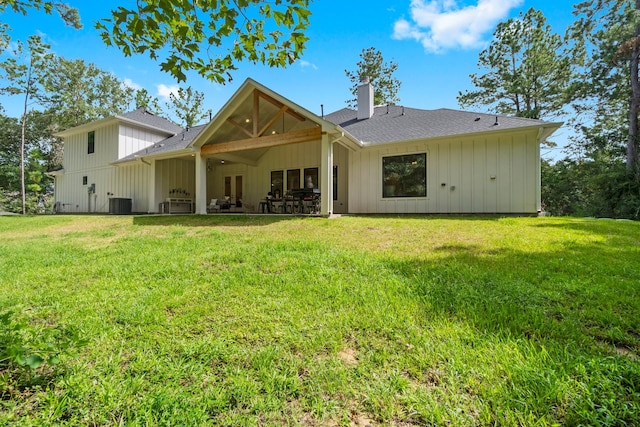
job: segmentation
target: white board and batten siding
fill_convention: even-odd
[[[376,146],[350,153],[349,172],[349,213],[490,213],[535,214],[540,210],[540,152],[536,132],[528,131],[440,140]],[[418,153],[427,153],[427,197],[382,198],[382,157]]]
[[[109,197],[132,198],[132,212],[148,212],[149,166],[142,163],[124,164],[115,166],[111,163],[125,156],[150,146],[166,137],[166,135],[154,133],[142,128],[111,122],[103,126],[73,134],[65,137],[63,166],[64,174],[56,177],[56,202],[60,203],[64,212],[100,212],[105,213],[109,211]],[[95,132],[93,153],[88,153],[88,135],[91,131]],[[95,183],[95,192],[89,201],[88,187]]]

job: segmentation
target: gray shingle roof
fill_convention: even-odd
[[[119,115],[120,117],[163,130],[173,134],[176,134],[182,131],[182,128],[174,123],[166,119],[156,115],[143,108],[142,108]]]
[[[448,109],[425,110],[396,106],[380,106],[374,108],[374,114],[370,119],[357,120],[357,111],[345,108],[325,116],[325,120],[340,126],[360,141],[369,144],[376,144],[475,133],[496,131],[502,129],[513,129],[548,124],[543,121],[516,117],[498,116],[496,125],[496,115],[470,112]]]
[[[127,156],[117,161],[119,162],[123,162],[132,160],[137,157],[152,155],[157,155],[187,148],[197,135],[203,130],[206,125],[201,125],[195,126],[186,130],[180,128],[179,133],[154,144],[154,145]]]

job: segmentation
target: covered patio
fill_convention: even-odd
[[[345,138],[343,133],[337,130],[336,126],[309,112],[249,79],[236,93],[194,140],[192,146],[195,165],[195,213],[201,214],[223,212],[316,214],[326,216],[334,214],[334,202],[346,211],[348,197],[348,149],[336,142]]]

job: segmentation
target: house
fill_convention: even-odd
[[[334,213],[480,213],[535,214],[540,211],[540,144],[562,125],[538,120],[484,114],[447,109],[423,110],[397,106],[373,106],[373,86],[366,80],[358,87],[358,110],[345,109],[320,117],[251,79],[247,79],[209,123],[185,130],[142,109],[90,123],[58,133],[65,140],[63,168],[54,172],[56,208],[62,212],[138,212],[142,213],[185,212],[206,213],[212,199],[228,199],[241,205],[244,212],[257,212],[268,193],[277,199],[293,190],[313,187],[320,195],[318,210],[325,216]]]

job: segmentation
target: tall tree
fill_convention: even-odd
[[[479,54],[478,66],[488,71],[484,74],[471,74],[470,77],[477,90],[460,92],[457,99],[459,104],[464,107],[487,107],[494,113],[539,119],[545,117],[557,116],[566,103],[566,91],[570,81],[572,65],[570,58],[563,49],[564,43],[560,35],[553,33],[543,14],[538,10],[531,8],[525,14],[498,24],[489,47]]]
[[[20,160],[21,130],[19,120],[9,117],[4,114],[0,114],[0,189],[7,191],[17,191],[20,187]]]
[[[230,70],[236,70],[236,63],[243,60],[275,67],[283,67],[296,61],[302,54],[308,39],[304,33],[309,25],[309,0],[279,0],[272,2],[261,0],[206,0],[194,1],[138,0],[135,8],[118,7],[109,18],[100,20],[96,26],[106,44],[115,46],[128,56],[134,54],[148,54],[150,58],[157,59],[166,53],[167,57],[159,64],[162,70],[170,73],[180,82],[186,80],[186,72],[192,70],[210,80],[221,83],[231,80]]]
[[[53,57],[49,50],[49,46],[43,42],[39,36],[33,35],[28,38],[26,46],[22,43],[16,44],[16,56],[10,57],[0,65],[5,73],[5,78],[9,81],[9,86],[1,88],[1,92],[23,97],[23,110],[21,118],[21,143],[20,152],[21,180],[22,214],[26,213],[25,163],[26,132],[29,109],[33,100],[42,101],[44,94],[42,88],[43,78],[46,74]]]
[[[569,31],[577,46],[583,49],[589,54],[582,73],[574,88],[573,97],[577,108],[589,118],[578,123],[579,129],[583,131],[582,139],[579,144],[591,151],[600,149],[605,135],[614,132],[618,135],[616,139],[607,138],[606,144],[621,147],[628,171],[637,173],[636,179],[640,179],[639,132],[640,96],[639,67],[640,53],[640,0],[590,0],[577,4],[573,11],[579,18]],[[623,140],[618,137],[623,131],[627,137]]]
[[[182,124],[188,128],[193,126],[209,115],[210,110],[204,110],[203,104],[204,102],[204,94],[187,86],[186,90],[180,87],[177,94],[170,93],[170,102],[166,104],[170,111],[171,111],[180,119]]]
[[[49,95],[45,106],[50,113],[54,115],[59,126],[63,129],[81,125],[91,121],[121,113],[126,110],[134,98],[134,89],[127,86],[113,74],[102,70],[92,63],[87,63],[82,60],[69,60],[62,57],[55,57],[52,61],[51,69],[44,78],[44,86]]]
[[[162,109],[159,103],[158,98],[151,95],[149,93],[146,89],[142,88],[135,91],[135,109],[143,108],[148,110],[152,112],[157,115],[162,115]]]
[[[352,108],[357,107],[357,89],[360,83],[360,78],[364,76],[368,76],[374,88],[374,105],[396,104],[400,102],[398,95],[401,83],[393,74],[398,68],[398,64],[392,61],[385,63],[382,53],[374,47],[370,47],[362,50],[359,61],[356,63],[357,69],[353,71],[345,70],[346,75],[352,83],[351,92],[354,97],[346,102]]]

